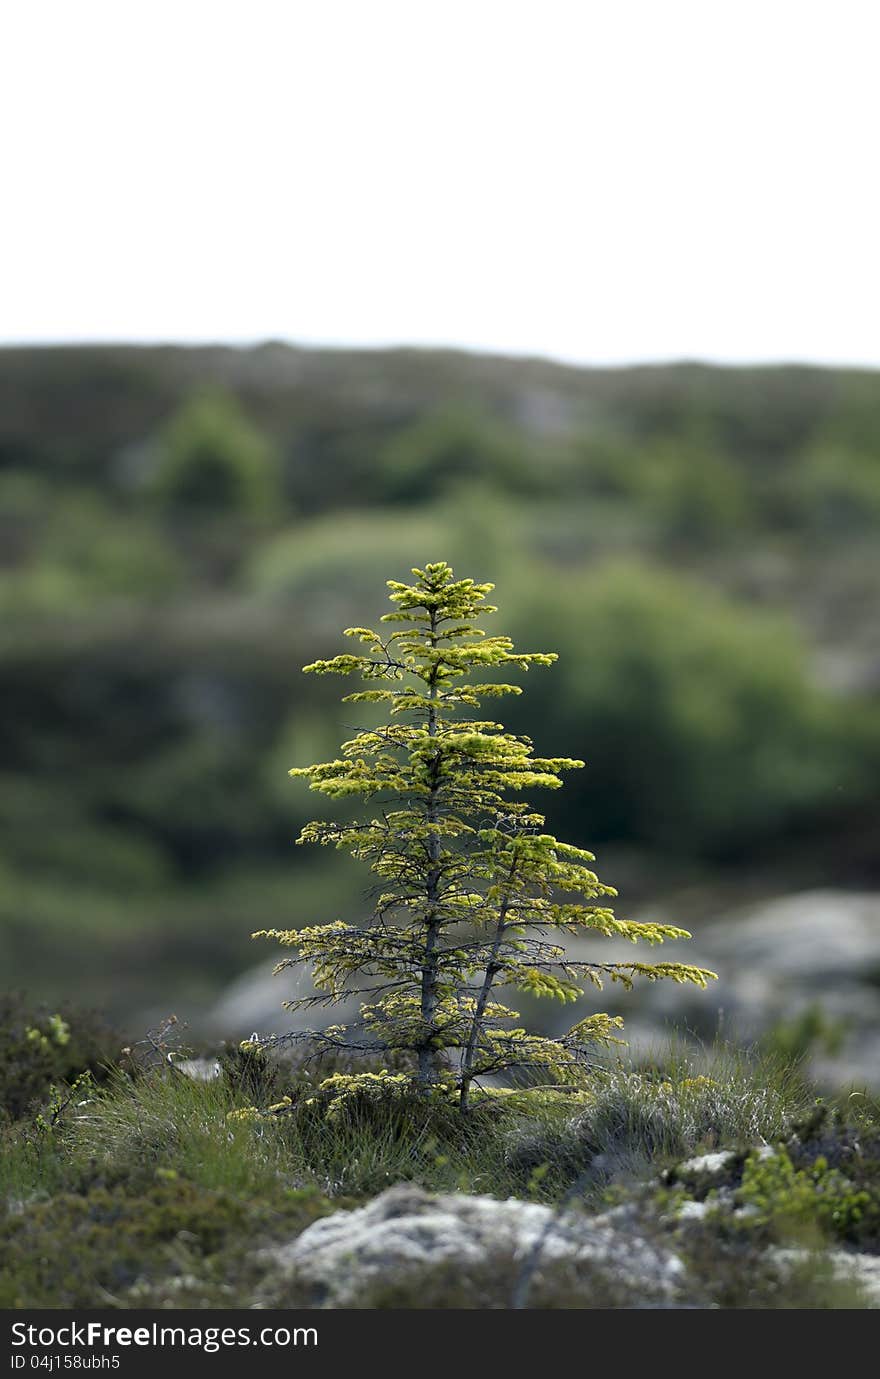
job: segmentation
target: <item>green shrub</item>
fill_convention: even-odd
[[[806,1167],[796,1168],[786,1149],[781,1145],[775,1153],[751,1154],[746,1160],[737,1199],[747,1213],[748,1225],[770,1229],[782,1239],[816,1229],[835,1239],[852,1243],[875,1239],[880,1228],[880,1191],[856,1184],[839,1169],[831,1167],[824,1156],[817,1157]]]
[[[805,1248],[788,1252],[770,1249],[753,1232],[720,1230],[716,1220],[690,1227],[677,1236],[676,1247],[696,1285],[697,1305],[706,1308],[732,1310],[865,1310],[876,1305],[854,1277],[843,1277],[825,1253]]]
[[[376,465],[376,481],[381,493],[394,502],[425,502],[442,496],[451,485],[463,479],[489,482],[495,490],[532,491],[540,486],[540,462],[530,455],[528,443],[523,435],[475,409],[459,407],[427,415],[394,436],[378,453]]]
[[[815,822],[839,797],[844,781],[852,796],[871,788],[852,716],[809,685],[803,650],[791,625],[780,618],[737,606],[696,582],[635,565],[611,565],[590,576],[568,579],[549,601],[530,598],[520,603],[520,626],[541,625],[545,639],[560,648],[559,693],[551,700],[540,680],[530,690],[530,701],[546,724],[552,749],[565,746],[584,755],[588,769],[568,787],[574,808],[593,819],[601,837],[626,838],[678,852],[730,855]]]
[[[169,867],[156,838],[144,828],[128,827],[91,816],[80,775],[72,782],[21,770],[0,773],[0,827],[2,831],[4,858],[16,875],[9,889],[17,892],[19,908],[22,903],[22,880],[25,875],[43,885],[61,884],[66,894],[69,886],[78,884],[124,894],[148,893],[168,879]],[[0,869],[0,892],[7,889]]]
[[[880,530],[880,440],[875,440],[876,449],[871,453],[860,453],[838,448],[821,447],[806,455],[791,477],[788,504],[792,522],[812,537],[845,538],[861,535],[876,535]]]
[[[0,994],[0,1109],[9,1119],[18,1119],[32,1112],[39,1103],[47,1101],[53,1085],[69,1083],[86,1070],[99,1083],[106,1079],[109,1067],[119,1056],[122,1040],[98,1015],[72,1009],[64,1003],[57,1011],[31,1003],[20,994]]]
[[[266,598],[296,604],[302,619],[324,632],[331,624],[366,612],[372,602],[370,590],[381,585],[390,562],[407,566],[421,548],[455,542],[448,514],[439,509],[416,508],[405,513],[384,509],[365,512],[337,511],[332,517],[315,519],[304,528],[294,527],[261,546],[244,576],[248,589]]]
[[[169,422],[161,439],[158,462],[151,481],[152,492],[163,508],[172,513],[192,516],[225,514],[259,518],[276,512],[280,502],[280,483],[277,455],[267,437],[249,419],[233,396],[216,390],[195,394]]]
[[[752,517],[748,480],[741,467],[722,456],[710,437],[697,435],[664,440],[646,440],[641,443],[611,436],[587,437],[575,443],[565,478],[580,499],[611,499],[643,518],[645,535],[652,533],[682,548],[702,550],[738,532]]]
[[[249,1278],[260,1276],[253,1257],[258,1247],[272,1237],[294,1235],[327,1209],[321,1197],[312,1190],[283,1191],[269,1204],[194,1185],[170,1171],[133,1196],[124,1187],[94,1188],[85,1196],[61,1192],[49,1202],[36,1202],[0,1216],[0,1307],[104,1307],[108,1305],[199,1306],[250,1305]]]
[[[766,1032],[761,1041],[764,1047],[776,1056],[788,1062],[796,1063],[815,1053],[824,1053],[832,1056],[839,1055],[846,1040],[849,1024],[847,1020],[831,1017],[824,1009],[820,1002],[814,1002],[791,1018],[779,1020]]]

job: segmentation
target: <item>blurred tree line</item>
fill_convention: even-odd
[[[880,375],[801,369],[724,370],[693,366],[599,371],[433,352],[311,352],[270,344],[256,350],[96,348],[0,351],[0,737],[0,958],[9,977],[60,997],[72,984],[116,1005],[206,996],[250,961],[250,929],[322,920],[360,884],[343,859],[304,859],[290,844],[306,816],[285,769],[331,751],[354,711],[332,715],[299,666],[336,648],[336,628],[376,616],[386,580],[430,559],[449,559],[462,573],[495,580],[519,642],[561,652],[552,680],[535,672],[511,728],[542,724],[540,749],[582,755],[589,765],[551,807],[571,838],[632,854],[648,889],[671,877],[734,875],[771,865],[797,879],[876,884],[880,808],[880,632]],[[563,572],[564,610],[541,594]]]

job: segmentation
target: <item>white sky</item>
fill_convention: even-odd
[[[784,359],[880,364],[880,155],[880,7],[875,0],[569,0],[62,0],[12,0],[0,21],[0,115],[3,205],[0,217],[0,341],[284,339],[331,344],[443,344],[596,362],[698,357],[734,361]]]

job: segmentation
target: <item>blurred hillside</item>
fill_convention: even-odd
[[[449,558],[462,573],[497,582],[500,630],[512,632],[525,650],[559,650],[558,667],[533,674],[505,717],[546,749],[584,757],[589,765],[547,806],[558,832],[599,851],[603,875],[620,885],[625,906],[676,891],[696,914],[772,890],[880,885],[880,375],[797,368],[726,370],[690,365],[600,371],[449,353],[307,351],[273,344],[254,349],[89,348],[0,351],[0,773],[0,959],[7,981],[51,999],[73,993],[117,1012],[196,1007],[261,955],[247,939],[251,929],[333,919],[336,906],[356,906],[364,878],[346,858],[307,855],[291,845],[313,802],[285,771],[333,750],[357,714],[336,707],[338,685],[299,675],[303,662],[340,649],[339,629],[383,612],[384,582],[429,559]]]

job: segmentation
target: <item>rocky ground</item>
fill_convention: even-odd
[[[293,1241],[270,1251],[271,1290],[280,1297],[292,1288],[313,1307],[334,1308],[410,1305],[418,1295],[447,1307],[471,1297],[497,1307],[617,1307],[637,1309],[718,1307],[711,1280],[701,1276],[702,1258],[695,1245],[707,1245],[712,1227],[722,1236],[737,1208],[721,1201],[712,1206],[681,1193],[671,1216],[658,1218],[633,1203],[592,1215],[571,1204],[555,1209],[537,1203],[458,1194],[432,1195],[410,1185],[392,1187],[364,1207],[335,1213],[314,1223]],[[762,1269],[779,1295],[794,1281],[829,1287],[841,1306],[880,1308],[880,1256],[856,1251],[774,1246],[750,1251],[740,1243],[739,1256]],[[702,1160],[692,1160],[689,1166],[704,1190],[719,1170]],[[725,1160],[728,1156],[715,1154],[705,1160]]]

